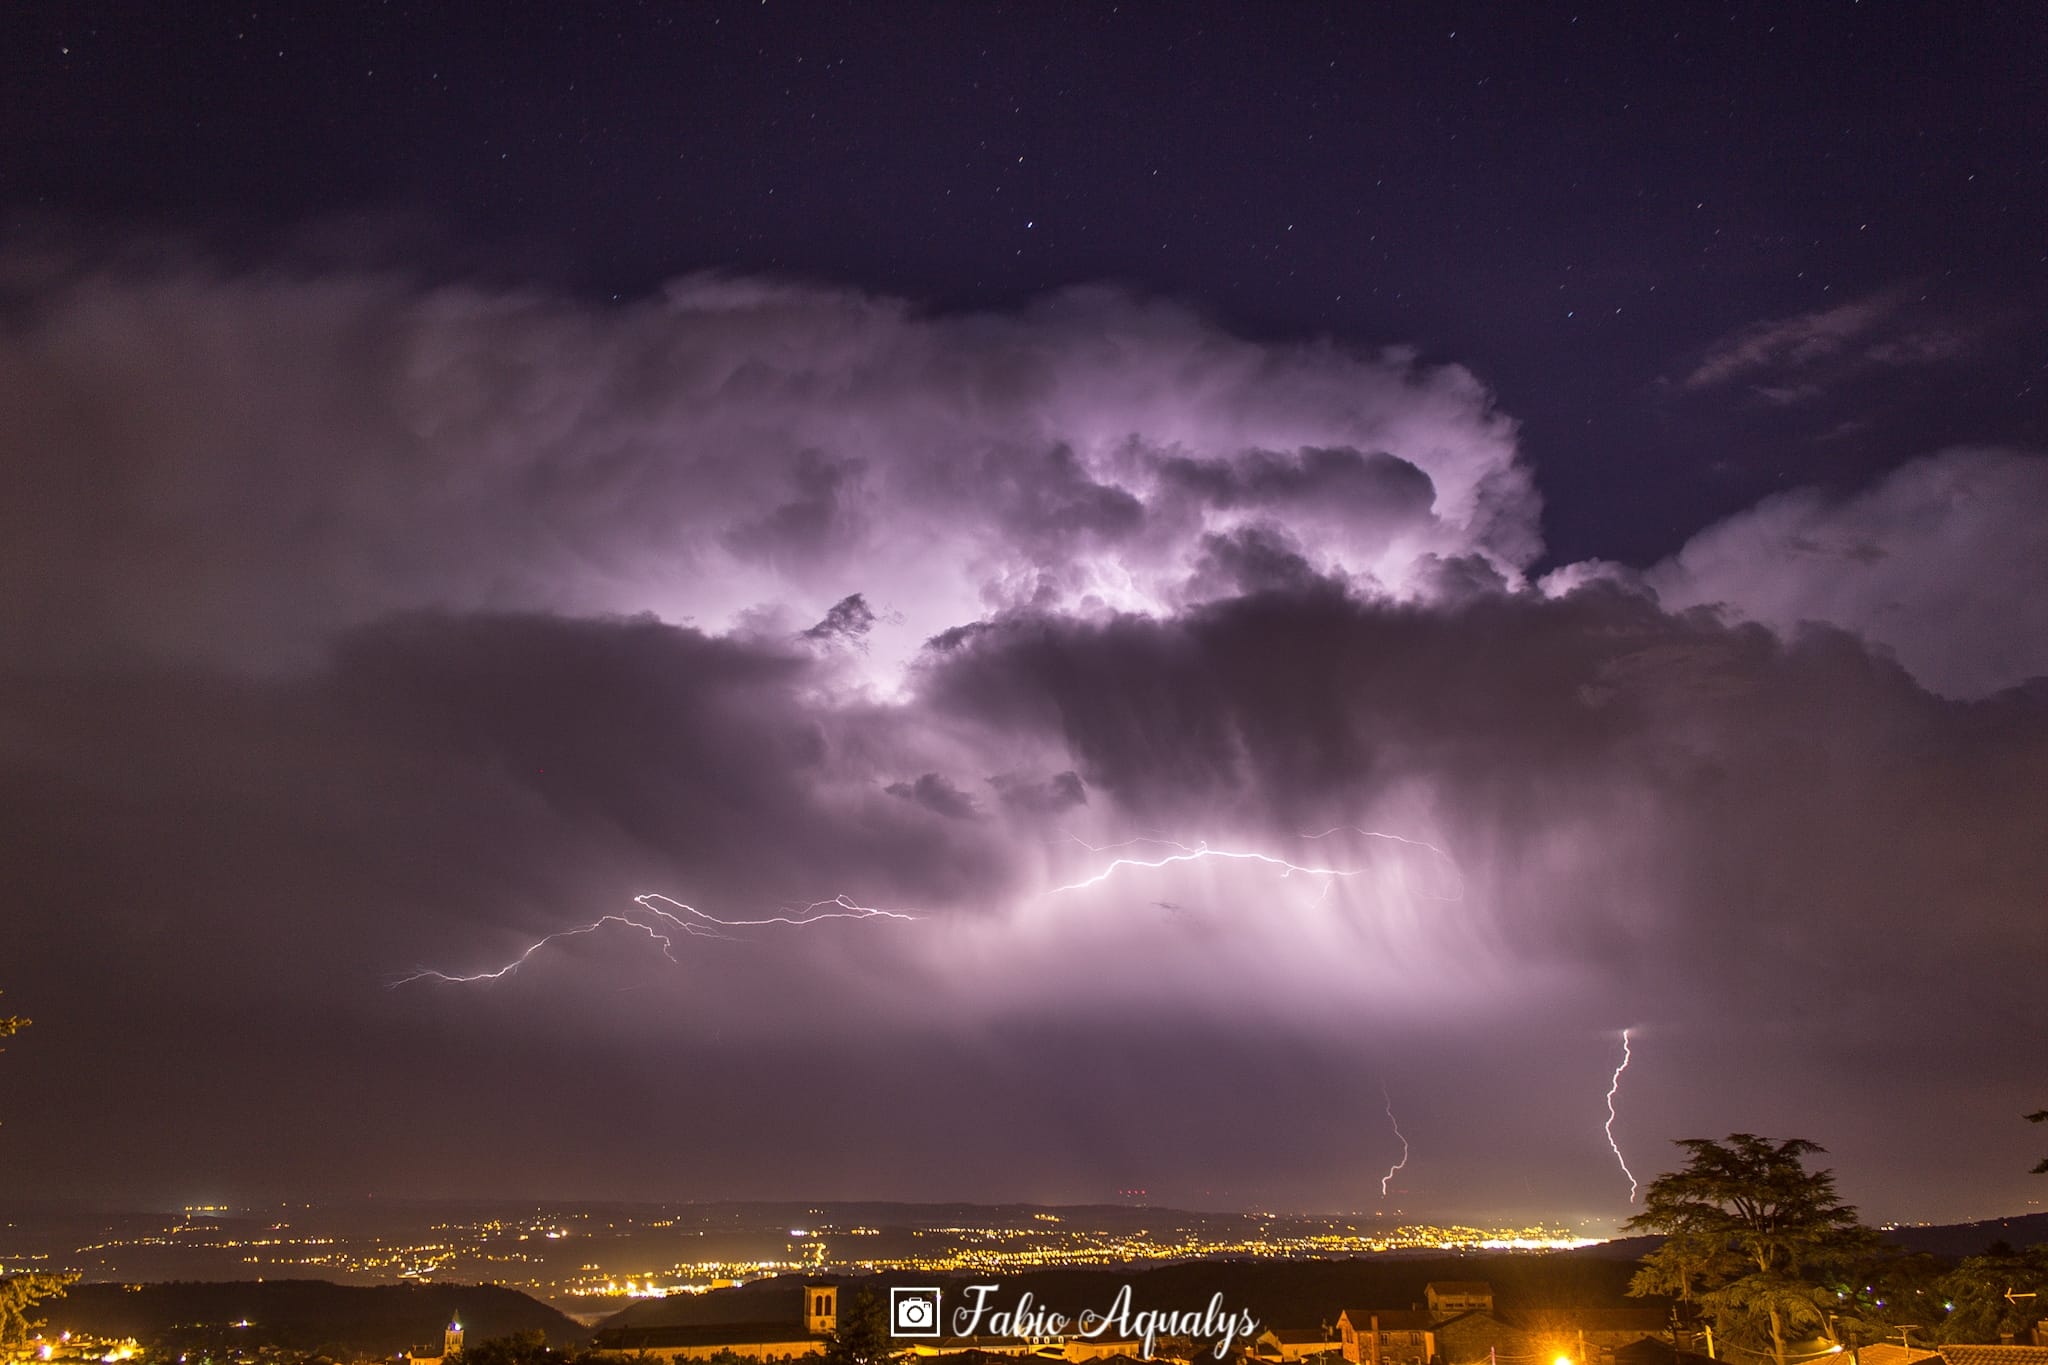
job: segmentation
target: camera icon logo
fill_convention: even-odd
[[[892,1337],[907,1338],[936,1338],[940,1336],[940,1290],[936,1287],[891,1287],[890,1292],[890,1329]]]

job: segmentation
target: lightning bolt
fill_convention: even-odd
[[[1164,843],[1180,851],[1155,859],[1118,857],[1090,878],[1053,888],[1045,894],[1052,895],[1085,889],[1105,882],[1119,870],[1126,867],[1157,869],[1177,864],[1214,858],[1255,862],[1278,868],[1283,876],[1299,873],[1328,878],[1358,876],[1361,870],[1304,866],[1272,855],[1251,851],[1210,848],[1205,842],[1190,846],[1166,840],[1132,840],[1136,842]]]
[[[422,967],[389,982],[392,989],[421,980],[468,984],[498,980],[514,973],[536,954],[555,942],[592,933],[612,925],[638,930],[658,945],[669,962],[679,962],[673,950],[677,936],[723,939],[732,938],[720,930],[775,926],[803,927],[829,920],[859,920],[879,918],[908,921],[917,918],[910,913],[859,904],[844,895],[810,903],[787,914],[751,919],[725,919],[656,892],[633,897],[645,917],[632,912],[607,913],[587,923],[551,933],[533,942],[514,958],[496,969],[468,974],[454,974]]]
[[[1164,838],[1139,837],[1112,844],[1099,846],[1068,836],[1092,852],[1102,853],[1139,844],[1156,844],[1175,850],[1158,858],[1117,857],[1092,876],[1050,889],[1044,895],[1058,895],[1100,885],[1124,868],[1153,869],[1210,859],[1250,862],[1276,868],[1282,877],[1298,874],[1321,878],[1325,897],[1336,880],[1367,875],[1370,869],[1320,866],[1297,863],[1272,854],[1250,850],[1212,847],[1206,840],[1192,845]],[[1404,836],[1350,826],[1339,826],[1316,833],[1299,836],[1306,840],[1322,839],[1343,832],[1399,843],[1428,850],[1456,869],[1457,863],[1438,846]]]
[[[1402,1131],[1392,1108],[1390,1096],[1384,1081],[1382,1081],[1382,1091],[1386,1114],[1389,1119],[1395,1135],[1400,1141],[1403,1149],[1401,1158],[1389,1168],[1382,1180],[1382,1198],[1386,1197],[1392,1178],[1407,1165],[1410,1154],[1410,1145]]]
[[[1629,1180],[1631,1186],[1629,1200],[1632,1204],[1637,1196],[1639,1185],[1629,1168],[1613,1134],[1613,1126],[1617,1117],[1615,1102],[1622,1076],[1628,1068],[1631,1059],[1630,1042],[1630,1029],[1625,1028],[1621,1031],[1622,1051],[1621,1062],[1614,1071],[1606,1098],[1608,1116],[1604,1128],[1606,1139],[1623,1173]]]

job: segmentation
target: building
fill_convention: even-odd
[[[1425,1296],[1428,1309],[1435,1317],[1447,1319],[1469,1311],[1491,1312],[1494,1307],[1494,1295],[1490,1283],[1477,1281],[1432,1281],[1425,1286]]]
[[[1614,1365],[1714,1365],[1713,1358],[1692,1349],[1676,1347],[1668,1340],[1645,1337],[1632,1344],[1617,1348],[1614,1353]]]
[[[1427,1365],[1439,1354],[1434,1331],[1436,1320],[1426,1309],[1344,1309],[1337,1320],[1341,1355],[1351,1365]]]
[[[1577,1365],[1613,1365],[1618,1351],[1648,1338],[1670,1344],[1671,1314],[1669,1307],[1628,1306],[1611,1307],[1503,1310],[1495,1316],[1520,1331],[1543,1362],[1566,1357]]]
[[[836,1285],[823,1284],[805,1286],[806,1316],[806,1332],[822,1336],[836,1330],[837,1318],[837,1299],[838,1289]]]
[[[436,1354],[431,1347],[422,1346],[407,1353],[407,1360],[413,1365],[442,1365],[463,1352],[464,1329],[458,1317],[450,1321],[444,1330],[444,1336],[440,1351]]]
[[[2014,1344],[2009,1341],[2001,1344],[1944,1344],[1932,1347],[1906,1346],[1895,1343],[1876,1343],[1858,1348],[1855,1354],[1858,1365],[2048,1365],[2048,1341],[2037,1344]],[[2045,1334],[2038,1325],[2033,1333],[2037,1340]]]
[[[1859,1348],[1855,1353],[1858,1365],[1919,1365],[1923,1362],[1932,1362],[1936,1365],[1941,1365],[1940,1353],[1930,1348],[1908,1346],[1892,1343],[1875,1343]]]
[[[1536,1345],[1524,1331],[1486,1310],[1471,1310],[1437,1323],[1433,1332],[1437,1353],[1444,1365],[1474,1365],[1478,1362],[1523,1362],[1535,1359]]]
[[[1325,1355],[1340,1355],[1343,1349],[1342,1338],[1332,1335],[1328,1328],[1269,1328],[1258,1335],[1253,1342],[1252,1353],[1258,1360],[1272,1362],[1297,1362]]]
[[[789,1322],[692,1323],[610,1329],[597,1334],[592,1343],[595,1352],[664,1362],[706,1359],[726,1352],[762,1360],[782,1360],[822,1354],[826,1337],[837,1328],[837,1285],[813,1284],[804,1287],[800,1312]]]
[[[2048,1343],[2031,1345],[2002,1344],[1998,1345],[1943,1345],[1937,1348],[1946,1365],[2048,1365]],[[2045,1335],[2038,1323],[2032,1333],[2037,1342]]]

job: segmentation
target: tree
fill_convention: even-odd
[[[2031,1122],[2040,1123],[2048,1120],[2048,1108],[2024,1116]],[[2048,1157],[2044,1157],[2031,1171],[2036,1174],[2048,1174]]]
[[[62,1296],[67,1288],[80,1277],[75,1273],[59,1274],[34,1272],[0,1278],[0,1347],[19,1346],[25,1343],[29,1328],[34,1325],[28,1312],[41,1301]]]
[[[1702,1231],[1680,1228],[1671,1230],[1662,1246],[1642,1257],[1641,1267],[1632,1278],[1628,1292],[1634,1296],[1669,1296],[1690,1309],[1697,1302],[1697,1292],[1724,1279],[1741,1263],[1735,1252]]]
[[[1643,1210],[1625,1225],[1630,1230],[1664,1233],[1667,1242],[1648,1257],[1628,1292],[1636,1295],[1675,1292],[1688,1301],[1695,1297],[1725,1336],[1753,1335],[1767,1340],[1776,1365],[1788,1365],[1790,1339],[1799,1330],[1828,1330],[1827,1311],[1835,1296],[1808,1276],[1849,1263],[1875,1246],[1874,1235],[1860,1225],[1855,1210],[1837,1198],[1831,1171],[1807,1172],[1803,1159],[1824,1149],[1801,1138],[1778,1142],[1738,1132],[1725,1140],[1687,1139],[1678,1143],[1691,1157],[1682,1170],[1661,1175],[1647,1187]]]
[[[0,1040],[9,1037],[29,1026],[32,1021],[27,1018],[15,1016],[0,1016]],[[4,1326],[4,1319],[0,1319],[0,1326]],[[5,1051],[4,1047],[0,1047],[0,1051]]]
[[[11,1036],[20,1030],[29,1026],[32,1021],[26,1018],[13,1016],[0,1016],[0,1038],[5,1038]]]
[[[2048,1307],[2048,1246],[2031,1246],[2020,1252],[2007,1244],[1995,1243],[1981,1255],[1966,1258],[1939,1279],[1936,1286],[1942,1308],[1940,1340],[1985,1343],[1998,1342],[2007,1332],[2023,1338]]]
[[[886,1312],[881,1302],[871,1291],[863,1289],[853,1299],[849,1310],[840,1316],[837,1327],[827,1336],[823,1351],[824,1365],[885,1365],[901,1354],[891,1336]]]

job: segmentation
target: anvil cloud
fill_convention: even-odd
[[[0,865],[22,911],[3,985],[39,1024],[9,1068],[62,1113],[114,1092],[173,1134],[10,1124],[0,1148],[70,1188],[187,1194],[202,1184],[450,1189],[673,1195],[1092,1197],[1138,1183],[1179,1201],[1377,1208],[1389,1080],[1415,1153],[1395,1192],[1410,1209],[1624,1212],[1600,1126],[1615,1034],[1639,1030],[1618,1135],[1651,1171],[1664,1138],[1743,1127],[1813,1136],[1891,1213],[1961,1145],[1997,1152],[1926,1211],[2012,1204],[2023,1186],[2031,1083],[1978,1039],[2040,1032],[2036,973],[2012,951],[2048,881],[2048,717],[2037,603],[2043,458],[2014,450],[1937,452],[1866,491],[1781,497],[1711,528],[1649,570],[1543,564],[1535,476],[1479,378],[1405,352],[1244,341],[1173,305],[1101,290],[1064,293],[1012,314],[928,315],[892,299],[746,279],[694,278],[626,307],[359,275],[16,265],[0,346],[0,433],[14,494],[0,506],[0,800],[14,832]],[[383,984],[415,964],[474,971],[643,891],[737,918],[842,894],[919,915],[680,945],[673,965],[633,934],[582,938],[485,987]],[[1323,874],[1213,858],[1095,873],[1178,846],[1255,851]],[[434,1093],[446,1123],[395,1123]],[[337,1134],[334,1111],[362,1116],[374,1137]]]

